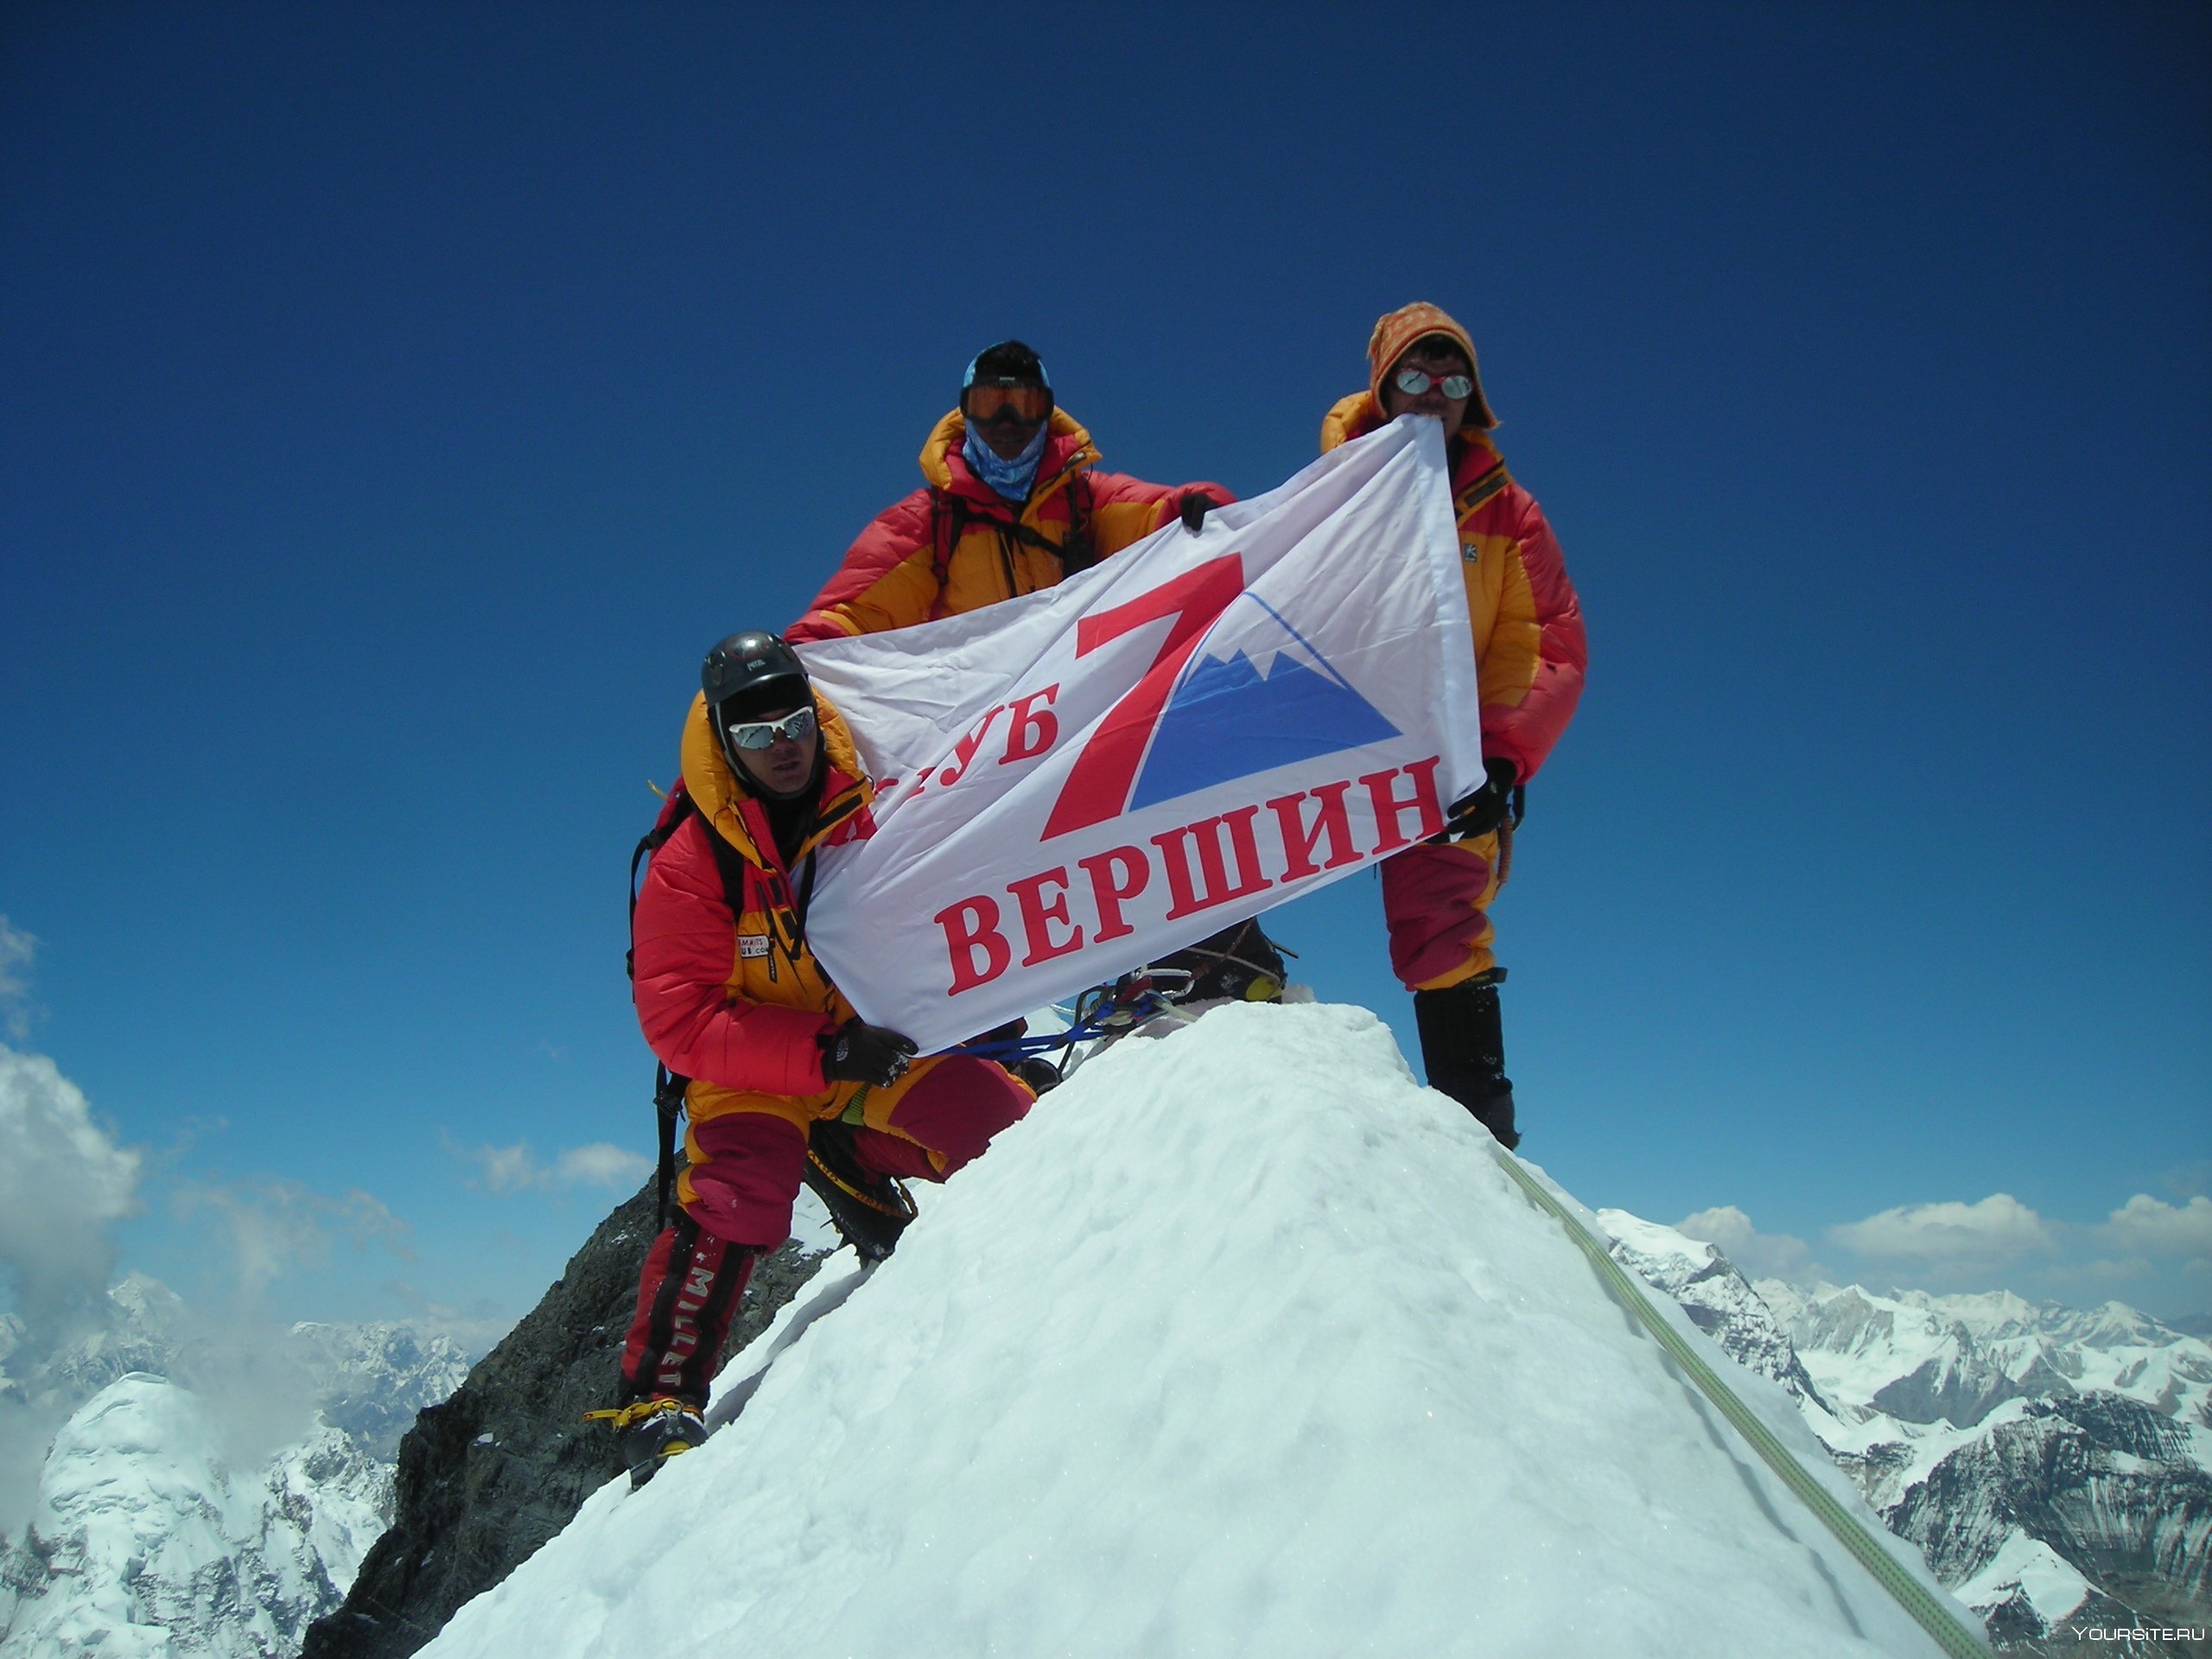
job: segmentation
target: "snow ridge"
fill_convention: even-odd
[[[896,1254],[775,1361],[739,1418],[636,1495],[618,1479],[501,1586],[466,1606],[425,1652],[439,1658],[758,1653],[1361,1656],[1365,1654],[1924,1655],[1934,1646],[1629,1324],[1573,1243],[1511,1184],[1483,1132],[1456,1105],[1414,1085],[1385,1027],[1352,1007],[1229,1005],[1160,1041],[1127,1040],[1090,1063],[928,1205]],[[1822,1485],[1874,1524],[1782,1391],[1684,1330]]]

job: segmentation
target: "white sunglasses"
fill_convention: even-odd
[[[1438,385],[1446,397],[1452,399],[1465,398],[1471,395],[1474,383],[1471,376],[1456,372],[1438,376],[1416,368],[1402,368],[1395,376],[1395,381],[1399,389],[1411,396],[1419,396],[1427,391],[1432,385]]]
[[[815,710],[810,708],[799,708],[778,721],[731,723],[723,728],[729,746],[748,751],[765,751],[779,741],[802,741],[812,735],[817,727]]]

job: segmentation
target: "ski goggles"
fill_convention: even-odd
[[[1010,409],[1017,418],[1027,424],[1042,420],[1051,412],[1052,395],[1048,389],[1027,381],[978,380],[971,384],[965,392],[967,418],[970,423],[982,423],[993,420],[1003,410]]]
[[[733,748],[754,752],[766,751],[780,740],[799,743],[812,736],[817,728],[815,710],[810,707],[798,709],[778,721],[734,722],[723,728],[727,743]]]
[[[1434,385],[1440,388],[1446,397],[1455,400],[1467,398],[1471,395],[1474,386],[1472,376],[1463,373],[1452,373],[1438,377],[1417,368],[1408,367],[1399,370],[1394,378],[1395,385],[1408,396],[1421,396]]]

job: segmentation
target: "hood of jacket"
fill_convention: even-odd
[[[703,694],[696,695],[687,716],[681,745],[681,764],[685,789],[709,826],[748,861],[764,868],[777,868],[760,798],[732,766],[715,734]],[[817,691],[813,697],[823,746],[823,777],[817,824],[799,849],[801,855],[852,823],[872,803],[875,791],[860,763],[854,740],[841,715]]]
[[[923,475],[931,486],[1003,505],[1003,499],[974,474],[961,452],[967,431],[964,417],[956,407],[937,423],[918,457]],[[1085,428],[1057,406],[1049,416],[1047,439],[1037,468],[1028,501],[1041,500],[1076,472],[1096,463],[1100,458]]]

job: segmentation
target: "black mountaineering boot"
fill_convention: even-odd
[[[1428,1084],[1459,1102],[1509,1151],[1518,1145],[1511,1081],[1504,1075],[1501,1016],[1497,982],[1505,976],[1500,969],[1443,990],[1415,992],[1413,1001]]]
[[[1266,935],[1255,918],[1227,928],[1150,964],[1160,995],[1167,1001],[1179,1003],[1221,1000],[1281,1002],[1287,975],[1283,950]]]
[[[632,1490],[650,1481],[666,1460],[704,1443],[709,1433],[699,1409],[686,1402],[664,1395],[637,1399],[620,1408],[586,1413],[587,1420],[608,1420],[618,1433],[618,1445],[629,1471]]]
[[[854,1151],[850,1128],[838,1120],[817,1121],[810,1128],[804,1176],[805,1184],[823,1202],[843,1241],[866,1262],[887,1257],[918,1210],[902,1183],[891,1177],[868,1173],[861,1166]]]

